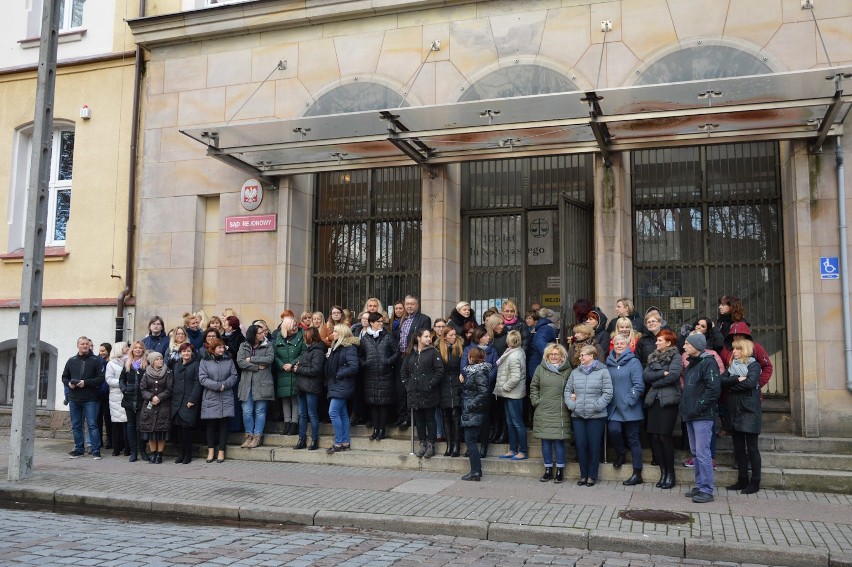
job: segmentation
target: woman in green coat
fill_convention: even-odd
[[[294,365],[300,358],[305,349],[305,344],[301,328],[297,324],[294,317],[288,315],[283,317],[279,332],[274,342],[275,367],[277,376],[276,385],[276,393],[282,404],[282,419],[285,423],[284,435],[296,435],[298,431],[298,414],[297,379],[293,369]]]
[[[565,440],[571,438],[571,424],[569,412],[564,402],[564,389],[571,369],[567,364],[567,351],[560,345],[551,342],[544,350],[542,363],[535,370],[530,387],[530,402],[535,409],[533,423],[533,435],[542,441],[542,454],[545,467],[544,475],[540,479],[541,483],[554,479],[554,483],[562,483],[564,479],[564,470],[566,462]],[[556,462],[556,469],[554,477],[553,463],[554,451]]]

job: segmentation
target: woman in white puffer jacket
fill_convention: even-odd
[[[119,378],[124,368],[129,346],[126,342],[118,342],[113,347],[105,371],[105,379],[109,387],[108,399],[110,415],[112,422],[113,456],[117,456],[123,452],[126,456],[130,454],[129,445],[126,441],[126,426],[127,418],[125,410],[122,406],[123,395],[119,387]]]

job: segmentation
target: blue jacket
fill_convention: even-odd
[[[608,420],[621,422],[642,420],[644,416],[642,403],[644,388],[643,368],[639,360],[631,350],[627,349],[618,359],[614,350],[607,356],[606,365],[612,380],[613,390],[613,397],[608,406]]]
[[[150,334],[144,337],[142,341],[147,351],[151,350],[156,351],[163,355],[164,359],[167,359],[167,354],[170,344],[170,338],[164,333],[162,333],[155,337]]]
[[[493,391],[496,382],[497,372],[497,364],[498,356],[495,348],[490,344],[485,347],[479,346],[480,345],[468,344],[464,349],[462,357],[461,366],[462,369],[470,365],[468,354],[472,348],[479,348],[485,351],[486,357],[483,362],[487,363],[491,365],[489,372],[489,392]]]
[[[531,347],[529,348],[527,366],[527,375],[531,379],[536,369],[542,362],[544,350],[548,344],[555,342],[557,334],[557,330],[549,318],[543,318],[536,321],[535,330],[531,335]]]
[[[331,352],[325,364],[325,372],[328,398],[347,399],[354,394],[356,378],[359,370],[358,346],[360,342],[356,337],[349,337],[338,347]]]

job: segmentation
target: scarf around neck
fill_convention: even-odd
[[[145,374],[153,378],[158,379],[162,378],[165,374],[167,370],[165,363],[158,371],[152,364],[147,366]]]
[[[748,365],[756,360],[752,357],[750,357],[744,362],[738,359],[734,359],[729,366],[728,371],[731,376],[747,376],[748,372]]]
[[[601,362],[595,359],[590,364],[586,365],[581,365],[578,367],[583,374],[587,375],[589,374],[601,366],[603,366]]]
[[[655,350],[648,356],[648,365],[654,362],[658,362],[665,366],[669,365],[671,361],[678,352],[676,347],[672,345],[663,351]]]

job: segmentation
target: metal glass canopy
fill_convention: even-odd
[[[729,142],[739,139],[811,139],[813,147],[820,147],[827,136],[842,134],[842,124],[852,105],[852,94],[844,94],[842,80],[852,78],[852,68],[842,67],[762,75],[485,100],[441,105],[390,109],[189,129],[181,132],[207,146],[208,154],[263,179],[290,174],[418,163],[422,166],[487,158],[599,151],[608,162],[611,152],[655,146]]]

